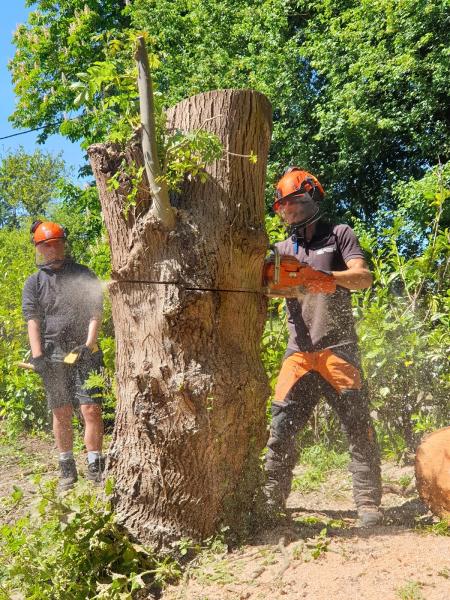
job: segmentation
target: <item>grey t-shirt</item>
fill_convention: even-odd
[[[301,351],[310,352],[350,344],[356,344],[357,340],[352,313],[350,291],[338,286],[334,294],[307,294],[302,300],[286,299],[289,332],[288,353]],[[298,239],[298,249],[292,237],[276,244],[279,253],[295,256],[301,262],[309,264],[313,268],[328,271],[342,271],[347,269],[345,262],[354,258],[365,258],[354,231],[347,225],[331,225],[319,220],[312,240],[306,244],[304,240]]]
[[[53,270],[48,267],[41,268],[27,279],[23,288],[22,301],[22,309],[25,320],[35,319],[41,322],[41,334],[44,347],[52,353],[67,352],[75,346],[86,342],[89,324],[91,318],[101,318],[103,301],[100,283],[95,274],[86,267],[72,261],[67,261],[60,269]]]

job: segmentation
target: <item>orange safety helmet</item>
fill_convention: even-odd
[[[42,243],[47,242],[51,240],[61,240],[65,241],[67,238],[67,231],[60,225],[54,222],[49,222],[35,221],[32,225],[30,229],[32,236],[32,241],[34,244],[36,246]]]
[[[277,213],[282,203],[281,201],[289,197],[300,196],[307,193],[316,202],[320,202],[323,198],[325,193],[318,179],[313,175],[306,171],[302,170],[298,167],[293,166],[288,168],[276,186],[276,191],[275,200],[273,206],[273,210]]]

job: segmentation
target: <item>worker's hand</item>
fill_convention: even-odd
[[[305,289],[307,293],[314,293],[312,294],[320,293],[331,294],[336,291],[336,281],[332,274],[324,271],[314,269],[306,264],[300,272],[301,284]]]
[[[48,374],[51,368],[51,361],[43,354],[39,356],[30,358],[30,363],[34,366],[34,371],[42,377]]]

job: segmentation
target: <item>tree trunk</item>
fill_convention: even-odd
[[[201,128],[217,133],[225,148],[224,157],[208,168],[208,182],[186,181],[180,195],[172,199],[176,215],[175,229],[169,232],[154,218],[144,176],[135,207],[123,214],[131,179],[122,170],[119,190],[112,190],[107,181],[119,170],[123,160],[142,165],[142,153],[137,143],[122,153],[115,144],[93,145],[89,151],[111,244],[113,272],[109,288],[116,336],[116,363],[118,402],[116,420],[107,469],[115,480],[114,503],[119,519],[138,540],[163,546],[181,535],[200,540],[214,533],[223,523],[237,530],[250,510],[259,475],[259,458],[266,441],[265,408],[269,390],[260,357],[260,341],[266,314],[266,298],[258,292],[267,242],[264,224],[264,187],[266,163],[271,131],[271,108],[265,96],[248,90],[225,90],[201,94],[181,102],[168,112],[168,127],[189,131]],[[236,154],[247,155],[253,150],[259,158],[256,164]]]

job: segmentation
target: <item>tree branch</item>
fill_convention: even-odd
[[[157,150],[155,127],[154,106],[152,84],[147,51],[144,38],[140,35],[137,39],[137,48],[135,56],[138,68],[138,84],[140,104],[140,112],[142,127],[142,146],[145,168],[153,201],[153,213],[167,229],[173,229],[175,225],[174,212],[170,204],[167,186],[163,180],[159,184],[157,180],[161,173]]]

